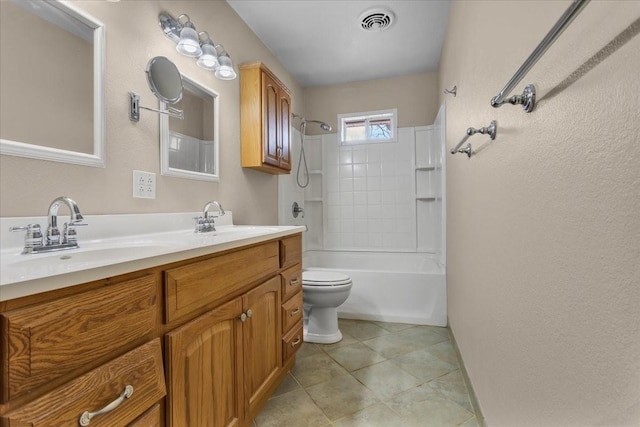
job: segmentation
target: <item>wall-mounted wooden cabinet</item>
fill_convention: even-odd
[[[291,169],[290,136],[291,104],[291,91],[263,64],[259,62],[240,65],[241,103],[241,163],[243,167],[251,168],[274,174],[289,174]]]

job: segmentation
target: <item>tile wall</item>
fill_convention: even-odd
[[[285,225],[306,225],[309,230],[302,234],[304,250],[324,250],[390,251],[434,253],[439,259],[444,253],[444,175],[443,151],[444,141],[438,121],[432,126],[398,129],[398,142],[344,146],[338,144],[336,134],[305,137],[304,144],[309,174],[309,185],[304,189],[297,186],[296,179],[300,150],[300,134],[297,129],[292,129],[292,174],[279,176],[279,223]],[[294,201],[304,208],[304,217],[292,218],[291,207]]]
[[[416,251],[416,224],[414,166],[414,132],[412,128],[403,128],[398,130],[398,141],[391,143],[365,144],[350,146],[339,146],[335,134],[323,136],[324,160],[323,176],[326,187],[325,191],[326,217],[324,232],[324,249]]]

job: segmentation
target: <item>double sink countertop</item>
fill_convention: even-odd
[[[216,219],[216,232],[195,233],[193,216],[203,215],[200,211],[187,213],[114,215],[86,215],[84,221],[89,225],[78,229],[79,248],[39,254],[22,254],[24,234],[20,233],[8,233],[9,226],[38,223],[46,230],[47,217],[29,218],[0,218],[0,301],[22,297],[145,269],[249,245],[298,233],[305,230],[305,226],[269,226],[233,225],[232,212]],[[66,219],[61,216],[57,222],[61,223]]]

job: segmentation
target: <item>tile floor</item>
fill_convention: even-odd
[[[341,342],[329,345],[305,343],[298,353],[295,366],[253,422],[255,427],[319,427],[323,426],[344,427],[447,427],[451,426],[472,427],[478,426],[460,370],[455,352],[450,342],[447,328],[340,319],[340,328],[344,336]]]

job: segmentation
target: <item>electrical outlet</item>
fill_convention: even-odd
[[[155,199],[156,189],[155,185],[156,181],[156,177],[155,173],[133,170],[133,197],[138,198]]]

